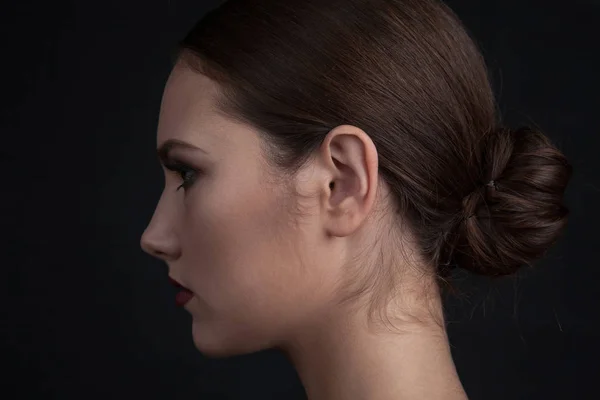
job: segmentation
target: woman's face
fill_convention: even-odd
[[[142,249],[167,263],[170,276],[193,292],[195,296],[184,306],[193,318],[192,334],[195,345],[203,353],[214,356],[247,353],[270,347],[289,333],[317,317],[330,297],[336,256],[324,247],[323,232],[318,223],[318,217],[305,217],[299,224],[291,210],[295,203],[285,185],[275,183],[272,178],[274,171],[268,168],[260,148],[258,134],[252,128],[224,118],[212,109],[215,84],[204,76],[178,64],[169,78],[163,95],[157,137],[158,148],[173,140],[187,145],[172,145],[163,163],[173,164],[178,171],[172,171],[164,166],[165,186],[151,221],[141,238]],[[310,199],[304,201],[305,210],[310,210]],[[303,182],[310,186],[310,177]]]

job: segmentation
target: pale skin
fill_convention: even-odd
[[[148,253],[167,262],[170,276],[192,291],[195,295],[184,307],[192,316],[192,338],[197,349],[208,357],[227,357],[275,347],[284,353],[297,370],[310,400],[467,399],[452,359],[443,321],[441,301],[432,275],[394,255],[398,250],[386,236],[377,235],[387,222],[401,217],[389,211],[385,214],[387,186],[379,178],[377,149],[368,135],[357,126],[341,125],[330,131],[315,156],[292,180],[278,180],[279,172],[267,164],[260,144],[262,139],[255,129],[217,114],[213,106],[217,85],[180,62],[174,68],[166,84],[161,107],[157,137],[158,148],[169,140],[177,140],[190,146],[172,146],[168,159],[185,164],[190,171],[179,173],[165,169],[165,186],[153,216],[141,239],[141,246]],[[362,276],[348,273],[377,263],[376,254],[384,254],[401,273],[401,284],[385,309],[396,330],[388,331],[368,320],[365,302],[340,303],[340,289],[353,277]],[[182,175],[191,184],[177,191],[182,182]],[[297,198],[289,189],[291,185],[303,197]],[[409,234],[398,231],[398,238]]]

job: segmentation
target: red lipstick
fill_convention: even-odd
[[[169,278],[170,282],[177,288],[181,290],[177,293],[175,301],[178,306],[182,307],[195,295],[191,291],[170,277]]]

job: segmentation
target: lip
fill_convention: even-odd
[[[186,304],[194,297],[194,293],[190,290],[185,287],[175,280],[173,278],[169,277],[169,281],[170,281],[172,285],[181,290],[177,293],[175,301],[178,306],[182,307]]]
[[[169,276],[168,278],[171,284],[176,287],[179,288],[188,289],[186,288],[178,282]]]

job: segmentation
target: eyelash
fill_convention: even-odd
[[[182,188],[186,190],[195,182],[197,175],[198,171],[186,165],[179,162],[173,162],[165,165],[168,170],[175,172],[179,175],[183,182],[182,184],[177,187],[176,191]],[[192,175],[191,179],[190,177],[186,178],[186,174],[190,173]]]

